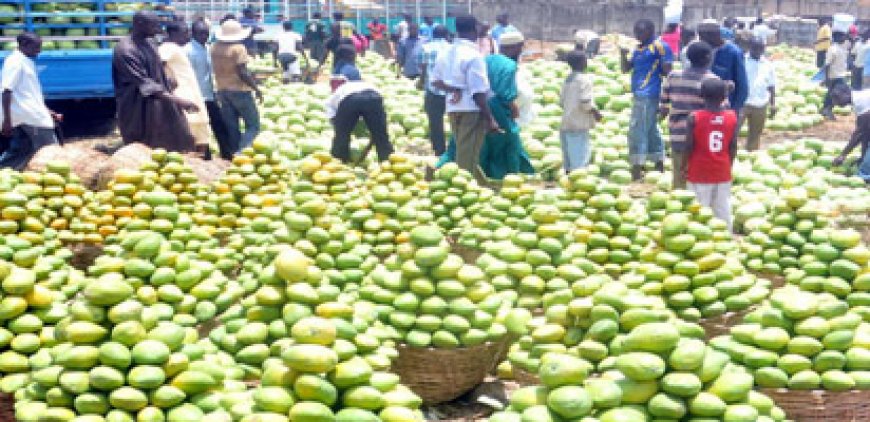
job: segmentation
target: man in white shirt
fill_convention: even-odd
[[[302,47],[302,36],[293,30],[293,24],[290,20],[283,22],[283,32],[277,34],[275,40],[277,44],[277,55],[283,71],[283,82],[287,83],[291,81],[299,81],[301,76],[301,72],[297,53],[304,55],[304,51]]]
[[[402,20],[394,26],[394,33],[397,41],[405,40],[409,37],[410,33],[409,31],[412,18],[411,15],[406,13],[402,15]]]
[[[11,167],[19,170],[23,169],[35,153],[44,146],[58,143],[54,131],[55,123],[62,121],[62,115],[50,111],[45,104],[33,59],[41,52],[42,41],[39,36],[31,32],[24,32],[17,37],[17,49],[8,56],[3,63],[0,81],[0,89],[2,97],[2,125],[0,129],[3,136],[12,137],[9,148],[0,156],[0,167]]]
[[[334,129],[334,137],[331,149],[331,154],[345,163],[350,161],[350,150],[351,134],[359,121],[361,117],[369,131],[371,141],[377,152],[379,161],[387,161],[394,150],[389,140],[387,125],[387,119],[382,96],[373,85],[360,79],[358,70],[354,72],[346,72],[353,76],[350,78],[343,74],[333,75],[333,83],[340,83],[325,104],[327,117],[331,119]],[[344,63],[343,67],[355,67],[356,52],[354,47],[350,45],[341,45],[335,52],[336,59]]]
[[[434,28],[432,32],[433,36],[432,40],[423,46],[420,60],[421,80],[425,89],[424,106],[429,122],[429,133],[431,145],[436,156],[442,155],[446,149],[444,126],[444,116],[446,112],[446,92],[433,86],[431,75],[439,58],[444,56],[452,46],[447,40],[448,32],[447,28],[439,25]]]
[[[761,39],[763,43],[767,44],[768,41],[773,32],[771,28],[764,22],[763,18],[759,17],[756,22],[752,30],[753,37]]]
[[[843,165],[848,155],[859,145],[861,146],[861,156],[858,161],[858,168],[856,172],[857,176],[862,178],[865,182],[870,183],[870,156],[867,152],[870,141],[870,89],[866,89],[861,91],[852,91],[845,83],[832,88],[831,91],[832,104],[839,106],[846,106],[851,104],[857,117],[856,122],[856,128],[851,137],[850,140],[841,153],[832,163],[836,166]]]
[[[745,65],[749,82],[749,94],[744,107],[744,111],[748,124],[747,150],[753,151],[759,149],[761,137],[768,115],[772,118],[776,114],[775,97],[776,78],[773,64],[764,56],[765,44],[763,39],[756,37],[750,41],[749,52]]]
[[[833,34],[833,42],[827,53],[824,70],[826,77],[826,85],[828,88],[828,92],[825,97],[822,111],[822,115],[829,120],[836,120],[832,110],[833,106],[831,93],[834,87],[841,84],[845,85],[848,74],[848,67],[847,65],[849,53],[846,40],[846,34],[843,32],[835,31]]]
[[[500,130],[490,111],[487,101],[490,88],[485,61],[479,51],[477,43],[477,20],[471,16],[461,16],[456,18],[457,38],[449,50],[438,58],[431,76],[434,87],[448,92],[446,110],[449,116],[451,128],[456,141],[456,151],[455,160],[459,167],[471,172],[480,184],[485,184],[487,180],[479,165],[480,152],[487,132]]]

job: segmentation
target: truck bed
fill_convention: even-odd
[[[111,75],[112,49],[97,49],[95,50],[60,50],[44,51],[36,58],[36,66],[45,98],[50,100],[55,99],[77,99],[113,97],[114,93]],[[0,51],[0,60],[4,60],[10,51]]]

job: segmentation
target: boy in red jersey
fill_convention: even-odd
[[[705,102],[704,107],[692,113],[688,120],[687,144],[689,151],[687,178],[689,189],[695,192],[699,202],[703,205],[712,208],[715,216],[725,221],[731,230],[730,194],[732,177],[731,170],[736,153],[737,115],[733,110],[723,107],[723,103],[728,94],[728,85],[720,79],[706,79],[701,86],[701,95]]]

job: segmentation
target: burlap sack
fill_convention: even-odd
[[[120,168],[135,170],[140,168],[142,164],[150,160],[151,154],[151,149],[144,144],[136,143],[124,145],[109,157],[105,166],[96,184],[98,190],[106,189],[114,174]]]
[[[99,188],[99,182],[104,173],[110,172],[110,157],[85,145],[69,144],[64,146],[52,145],[41,148],[30,161],[26,167],[27,171],[43,171],[48,163],[54,161],[63,161],[70,164],[71,171],[81,179],[83,185],[89,189],[94,190]]]
[[[225,172],[231,163],[229,161],[214,157],[210,160],[205,160],[194,154],[184,154],[184,163],[189,166],[202,184],[208,185],[218,180]]]
[[[131,143],[122,147],[109,157],[104,158],[105,163],[102,169],[100,176],[95,184],[97,189],[105,189],[112,179],[115,172],[121,169],[138,170],[147,162],[151,161],[152,151],[150,147],[140,143]],[[204,160],[194,153],[183,154],[184,163],[189,166],[202,184],[210,184],[219,179],[230,165],[228,161],[215,158],[209,161]]]

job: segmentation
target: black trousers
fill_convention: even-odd
[[[824,98],[823,106],[823,110],[830,110],[833,106],[833,99],[831,93],[834,88],[838,85],[847,85],[846,78],[836,78],[834,79],[830,79],[825,83],[828,89]]]
[[[213,100],[209,101],[205,101],[205,104],[211,129],[218,143],[221,157],[226,160],[231,160],[236,151],[231,144],[230,138],[222,117],[219,105],[216,101]]]
[[[424,99],[424,108],[428,117],[429,125],[429,136],[434,153],[438,156],[442,155],[446,151],[444,124],[444,118],[446,111],[446,96],[436,95],[427,90]]]
[[[600,45],[600,38],[596,38],[591,40],[587,43],[586,50],[587,54],[589,58],[594,58],[599,53]]]
[[[297,58],[295,54],[289,53],[282,53],[278,55],[278,60],[280,64],[283,71],[286,72],[288,71],[290,65],[295,62]]]
[[[26,125],[19,125],[13,129],[13,133],[8,147],[0,156],[0,168],[12,168],[16,170],[23,171],[29,162],[38,151],[41,148],[48,145],[57,144],[57,140],[54,128],[42,128]]]
[[[393,147],[389,140],[387,128],[387,119],[382,98],[380,94],[372,90],[368,90],[346,96],[341,102],[335,116],[332,120],[334,127],[335,134],[331,151],[332,155],[346,163],[350,161],[350,148],[351,134],[361,117],[369,131],[371,139],[377,152],[380,161],[386,161],[393,152]]]

